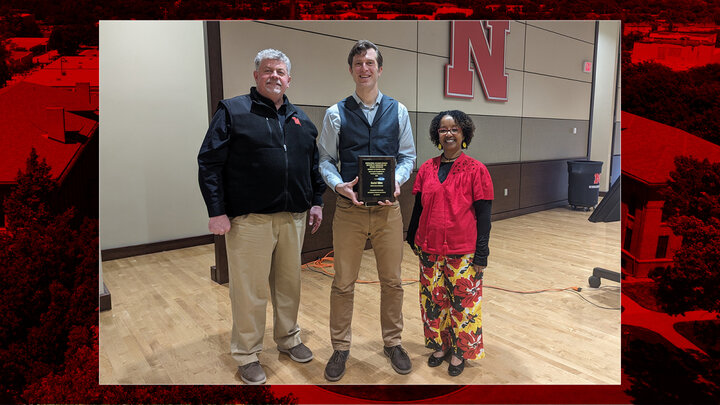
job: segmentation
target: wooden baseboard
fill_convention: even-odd
[[[213,235],[204,235],[199,236],[172,240],[152,243],[118,248],[101,250],[102,261],[112,260],[141,255],[190,247],[200,245],[214,243]]]
[[[305,252],[301,253],[301,263],[305,264],[322,258],[327,254],[333,250],[331,246],[327,248]]]
[[[109,310],[112,308],[111,301],[111,294],[103,282],[103,291],[100,292],[99,299],[99,308],[100,312]]]
[[[519,209],[508,211],[492,214],[491,219],[493,221],[505,219],[541,211],[564,206],[567,206],[568,204],[567,200],[558,201],[535,206],[527,207]]]

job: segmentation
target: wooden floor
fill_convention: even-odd
[[[559,208],[494,222],[491,233],[489,265],[485,273],[483,301],[483,325],[486,358],[469,362],[462,376],[452,378],[447,375],[447,367],[429,368],[426,363],[429,350],[424,348],[417,282],[405,286],[403,346],[409,351],[414,370],[404,377],[394,372],[383,354],[379,323],[379,285],[363,284],[356,287],[353,342],[345,376],[338,384],[620,384],[620,310],[602,309],[588,302],[610,308],[620,308],[619,284],[604,279],[599,289],[588,288],[587,279],[595,266],[620,271],[620,222],[592,223],[586,220],[591,213]],[[191,248],[104,262],[103,278],[112,295],[112,310],[100,313],[100,384],[242,384],[229,351],[231,319],[227,285],[219,285],[210,280],[210,266],[215,263],[212,244]],[[272,338],[270,304],[264,350],[259,356],[268,377],[268,384],[328,384],[323,375],[324,366],[332,353],[328,327],[330,277],[304,269],[299,321],[302,340],[314,351],[315,359],[305,364],[297,364],[278,352]],[[403,264],[403,278],[416,280],[418,275],[417,259],[406,245]],[[367,250],[363,258],[360,278],[377,281],[372,250]],[[582,287],[581,295],[568,291],[521,294],[501,291],[490,286],[523,291],[576,286]]]

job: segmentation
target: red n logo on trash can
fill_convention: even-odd
[[[594,176],[594,184],[599,184],[600,182],[600,173],[595,173]]]

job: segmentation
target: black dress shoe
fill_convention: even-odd
[[[453,377],[456,376],[460,375],[463,371],[465,366],[465,359],[462,359],[462,362],[458,365],[456,366],[451,364],[451,358],[449,361],[450,364],[448,368],[448,374]]]
[[[334,351],[326,366],[324,374],[325,378],[329,381],[335,382],[340,380],[343,376],[345,372],[346,368],[345,364],[349,355],[349,350],[334,350]]]
[[[432,353],[431,353],[428,359],[428,366],[431,367],[436,367],[440,366],[447,357],[449,355],[445,354],[441,357],[437,357]]]
[[[403,349],[401,345],[397,345],[392,347],[384,347],[384,354],[390,358],[392,367],[397,373],[402,374],[407,374],[411,372],[412,366],[411,361],[408,356],[406,351]]]

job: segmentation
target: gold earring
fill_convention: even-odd
[[[463,140],[462,147],[464,149],[468,148],[467,147],[467,143],[464,141]]]
[[[441,144],[438,144],[437,146],[439,150],[443,150],[443,148]]]

